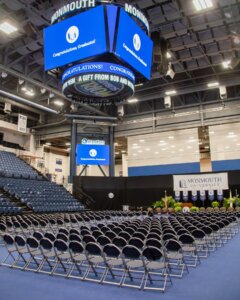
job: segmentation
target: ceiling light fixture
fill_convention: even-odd
[[[45,145],[50,146],[51,146],[51,142],[46,142]]]
[[[67,146],[71,146],[71,143],[70,142],[66,142],[65,145]]]
[[[225,60],[227,61],[223,61],[222,64],[222,65],[224,69],[228,69],[231,68],[231,60]]]
[[[207,86],[210,88],[214,87],[218,87],[219,86],[219,82],[210,82],[212,83],[208,83]]]
[[[171,54],[168,50],[166,53],[166,58],[169,59],[173,56]]]
[[[137,103],[139,100],[136,98],[131,98],[133,99],[128,99],[127,102],[131,104],[133,103]]]
[[[55,105],[60,106],[64,106],[64,102],[60,100],[55,100],[54,103]]]
[[[168,90],[170,91],[166,91],[165,94],[165,95],[170,96],[171,95],[175,95],[176,94],[176,90]]]
[[[211,0],[193,0],[193,4],[194,4],[196,10],[199,11],[204,10],[210,8],[214,7],[213,6],[213,4]]]
[[[17,27],[16,27],[13,25],[5,21],[6,22],[1,23],[0,26],[0,30],[7,34],[10,34],[17,31],[18,30]]]

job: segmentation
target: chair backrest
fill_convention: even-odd
[[[184,244],[190,244],[194,243],[194,238],[190,235],[185,233],[183,234],[178,237],[179,241],[183,243]]]
[[[80,236],[77,234],[72,233],[71,235],[70,233],[69,240],[70,241],[76,241],[81,242],[82,241]]]
[[[52,241],[53,242],[54,242],[56,238],[55,238],[54,234],[50,232],[46,232],[44,235],[44,237]]]
[[[96,241],[94,237],[90,235],[85,235],[84,237],[83,235],[83,240],[86,244],[91,242],[95,243]]]
[[[148,259],[146,260],[153,261],[160,260],[163,256],[163,255],[161,251],[161,250],[156,247],[152,246],[148,246],[144,248],[142,255]]]
[[[132,245],[140,249],[143,247],[144,243],[141,239],[137,238],[131,238],[129,241],[129,245]]]
[[[58,251],[63,252],[67,251],[68,250],[68,246],[66,242],[65,241],[61,239],[57,239],[54,243],[54,246]]]
[[[33,233],[33,237],[40,241],[43,237],[43,234],[41,232],[37,231],[36,231]]]
[[[164,244],[165,248],[169,251],[177,251],[181,250],[181,246],[179,242],[177,240],[171,239],[169,240],[167,240]]]
[[[64,240],[62,241],[68,242],[68,236],[63,233],[58,233],[56,238],[59,240]]]
[[[102,246],[104,246],[112,242],[111,241],[108,237],[102,235],[103,236],[100,236],[97,238],[97,242]]]
[[[3,237],[4,240],[7,245],[13,245],[14,244],[14,240],[13,236],[12,236],[9,234],[5,234]]]
[[[121,253],[121,251],[116,245],[112,244],[108,244],[104,246],[103,251],[106,255],[106,256],[111,257],[118,258]]]
[[[130,259],[139,259],[141,255],[141,254],[140,250],[136,247],[132,245],[127,245],[122,249],[122,253],[123,253],[125,258]]]
[[[26,241],[25,240],[22,236],[18,235],[16,236],[15,237],[15,242],[16,242],[18,246],[22,247],[26,245]]]
[[[98,244],[91,242],[87,244],[85,248],[86,248],[86,250],[89,254],[96,255],[101,255],[102,251],[102,250]]]
[[[113,244],[121,248],[122,248],[127,245],[127,241],[122,237],[115,237],[112,241]]]
[[[51,250],[53,247],[52,241],[46,238],[42,238],[40,242],[40,246],[41,245],[43,249],[47,250]]]
[[[83,252],[84,251],[84,247],[83,246],[80,242],[76,241],[71,241],[69,244],[69,248],[71,249],[73,253],[79,254]]]
[[[39,247],[39,243],[37,239],[33,237],[28,237],[27,239],[27,243],[30,248],[37,249]]]
[[[154,238],[150,238],[146,240],[146,244],[147,246],[151,246],[155,247],[159,249],[163,246],[162,245],[160,241],[161,240],[158,240]]]

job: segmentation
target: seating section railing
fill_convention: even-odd
[[[197,267],[203,258],[207,258],[214,251],[222,247],[239,232],[239,224],[240,212],[204,212],[196,214],[180,214],[165,216],[148,217],[146,212],[89,212],[80,213],[38,215],[34,214],[11,217],[5,216],[0,218],[0,231],[8,253],[7,257],[3,260],[2,265],[36,272],[98,282],[147,290],[158,290],[163,292],[172,284],[174,278],[182,278],[190,272],[190,267]]]

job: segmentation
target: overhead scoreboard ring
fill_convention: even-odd
[[[76,65],[66,70],[65,71],[62,76],[62,82],[63,84],[62,91],[65,96],[69,98],[73,98],[80,102],[89,102],[90,98],[92,103],[107,104],[114,100],[114,102],[129,98],[134,94],[135,88],[135,77],[132,71],[127,68],[117,64],[101,62],[91,62],[93,63],[88,63]]]

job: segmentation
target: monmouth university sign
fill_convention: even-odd
[[[204,191],[211,190],[225,190],[229,189],[228,182],[228,174],[226,173],[214,173],[212,174],[208,174],[186,175],[175,175],[173,176],[174,184],[174,190],[177,191],[197,191],[206,190]]]

